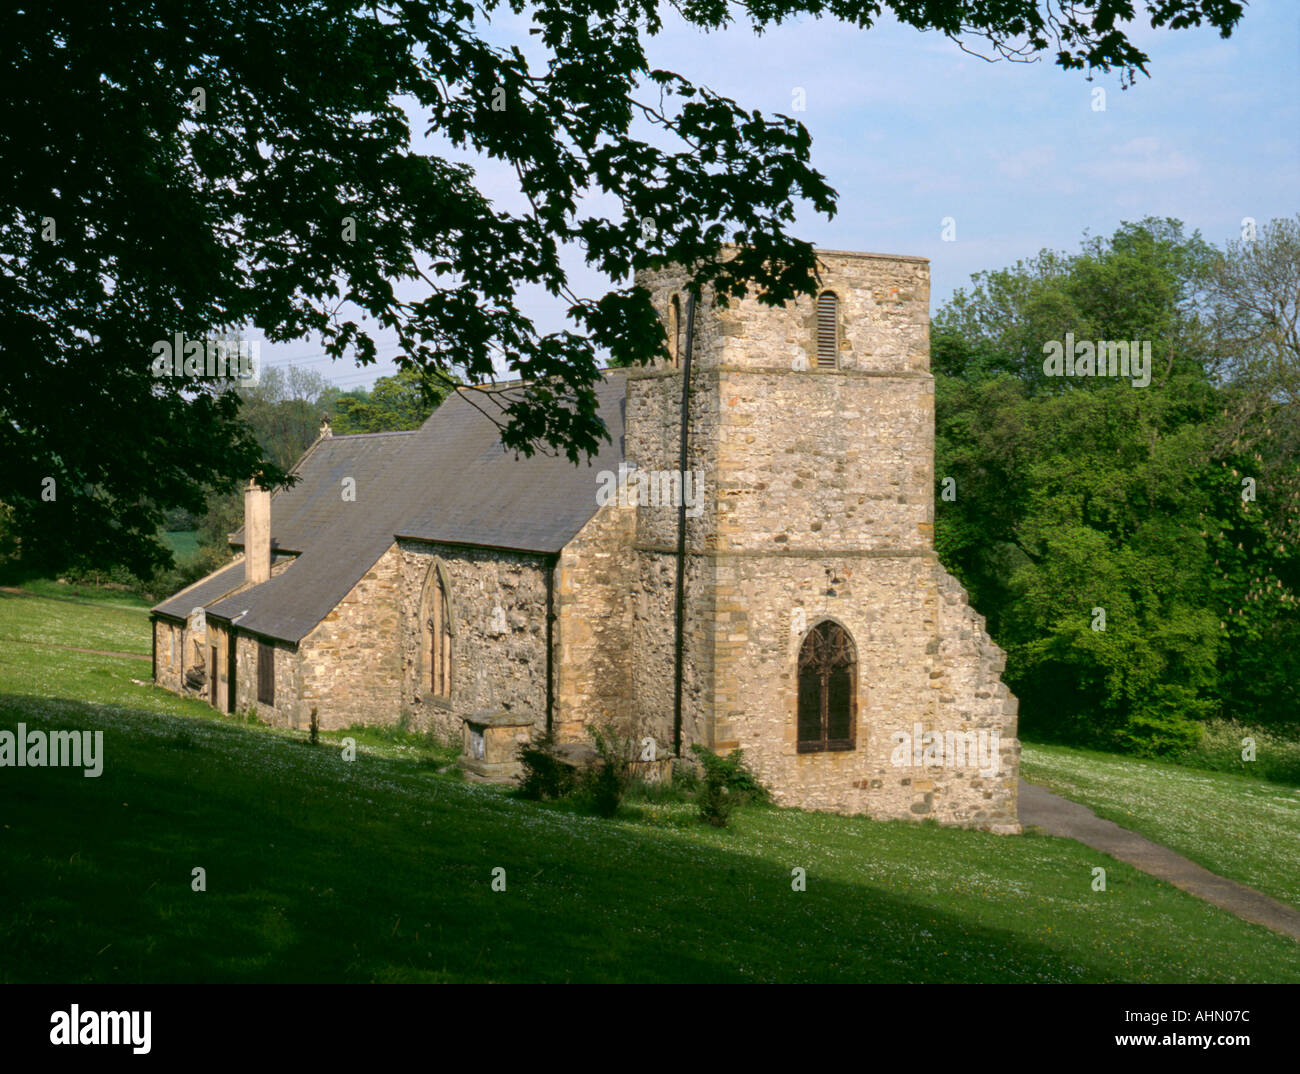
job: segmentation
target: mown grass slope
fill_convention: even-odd
[[[1027,746],[1022,753],[1022,775],[1094,810],[1099,815],[1165,845],[1214,872],[1249,886],[1300,909],[1300,788],[1225,772],[1214,772],[1151,761],[1054,746]]]
[[[356,761],[345,761],[336,735],[312,748],[298,735],[248,725],[145,684],[149,665],[134,660],[0,639],[0,727],[104,731],[104,773],[94,780],[73,769],[0,768],[0,981],[1300,981],[1297,945],[1073,842],[1040,836],[1013,837],[776,809],[743,808],[725,832],[699,825],[688,802],[645,800],[609,821],[533,804],[441,774],[447,752],[404,744],[400,736],[360,735]],[[0,638],[11,639],[31,599],[0,594]],[[1107,891],[1092,891],[1092,868],[1107,867]],[[194,868],[206,870],[206,891],[192,890]],[[794,869],[806,871],[806,891],[792,890]],[[505,891],[492,889],[496,869],[505,870]]]

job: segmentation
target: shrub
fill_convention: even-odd
[[[700,777],[695,767],[688,758],[679,758],[674,764],[672,774],[672,787],[692,795],[700,785]]]
[[[699,744],[691,746],[691,750],[703,769],[703,784],[697,795],[701,819],[716,827],[726,827],[735,808],[740,805],[770,803],[770,793],[743,764],[743,752],[737,749],[724,757]]]
[[[524,776],[517,792],[520,797],[536,801],[564,798],[574,790],[576,783],[576,772],[556,756],[554,738],[548,734],[536,742],[521,746],[519,753],[519,759],[524,769]]]
[[[1165,758],[1182,765],[1214,771],[1230,772],[1285,784],[1300,785],[1300,727],[1268,728],[1243,724],[1234,720],[1213,719],[1204,724],[1202,740],[1196,745]],[[1255,741],[1255,761],[1247,761],[1242,758],[1243,741],[1246,737]]]
[[[736,804],[725,785],[725,774],[719,766],[706,764],[704,782],[697,799],[701,819],[710,825],[721,828],[726,828]]]
[[[617,765],[603,758],[599,763],[584,771],[581,780],[581,795],[585,803],[596,815],[607,818],[615,816],[621,804],[626,787],[626,782],[621,776]]]
[[[616,814],[631,781],[630,762],[634,743],[619,736],[610,729],[593,726],[589,730],[599,759],[597,763],[583,772],[580,781],[581,795],[588,807],[599,816],[609,818]]]
[[[691,750],[702,764],[706,784],[714,780],[721,786],[741,805],[771,803],[770,793],[743,764],[743,751],[736,749],[724,757],[701,745],[692,745]]]
[[[674,764],[672,781],[649,783],[634,778],[630,783],[624,796],[624,801],[633,800],[649,804],[694,803],[696,799],[695,793],[699,784],[698,778],[689,772],[684,775],[680,773],[681,766]]]
[[[556,800],[573,797],[581,808],[607,818],[616,815],[632,780],[631,762],[633,741],[615,733],[608,727],[589,727],[596,755],[594,762],[587,764],[561,759],[551,735],[520,748],[519,758],[525,772],[517,794],[531,800]]]

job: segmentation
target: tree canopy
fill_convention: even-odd
[[[395,375],[378,378],[371,390],[359,389],[341,394],[334,402],[333,432],[340,435],[410,430],[420,427],[452,389],[450,385],[441,384],[431,388],[422,378],[417,367],[400,368]]]
[[[500,370],[529,386],[499,407],[505,445],[527,452],[550,445],[578,459],[605,436],[594,407],[600,355],[644,362],[665,346],[653,309],[628,273],[675,262],[690,266],[693,289],[778,303],[815,288],[813,247],[789,233],[797,202],[831,215],[836,195],[810,161],[810,135],[794,118],[764,115],[647,61],[644,41],[662,28],[658,0],[445,0],[205,0],[86,0],[7,7],[0,15],[7,120],[0,132],[0,320],[5,326],[0,385],[0,504],[32,570],[72,563],[121,563],[144,575],[167,555],[152,537],[167,509],[201,510],[204,499],[254,477],[273,487],[286,478],[240,418],[240,396],[212,375],[154,376],[155,346],[260,330],[272,342],[317,336],[331,355],[373,362],[376,331],[391,332],[427,381],[484,385]],[[1146,71],[1148,59],[1129,37],[1136,11],[1130,0],[714,0],[677,0],[672,6],[691,24],[708,29],[741,19],[761,31],[801,14],[825,15],[868,29],[887,11],[909,24],[1015,60],[1049,56],[1064,69]],[[512,167],[529,208],[514,214],[492,204],[468,165],[415,148],[416,131]],[[1146,0],[1146,22],[1174,28],[1208,24],[1227,36],[1243,13],[1231,0]],[[568,304],[569,327],[542,333],[515,300],[522,286],[539,285]],[[484,24],[503,11],[527,12],[542,60],[489,41]],[[572,248],[613,284],[600,296],[575,294],[563,263]],[[587,194],[604,194],[613,212],[594,212]]]
[[[1300,689],[1300,411],[1289,394],[1300,367],[1292,322],[1277,313],[1300,302],[1294,256],[1297,221],[1275,221],[1251,241],[1216,250],[1176,221],[1148,219],[1086,242],[1075,255],[1048,251],[1008,269],[981,273],[936,316],[933,341],[936,382],[936,546],[946,564],[962,578],[1008,656],[1007,675],[1032,734],[1153,753],[1179,749],[1197,739],[1197,719],[1216,715],[1274,727],[1294,722]],[[1070,332],[1079,340],[1149,341],[1153,367],[1149,385],[1135,388],[1132,378],[1044,376],[1044,346]]]

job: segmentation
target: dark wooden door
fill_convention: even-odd
[[[228,652],[227,671],[227,699],[226,712],[234,714],[236,704],[236,690],[237,646],[233,634],[228,638],[227,647]]]

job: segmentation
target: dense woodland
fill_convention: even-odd
[[[1047,252],[1009,268],[981,273],[936,314],[932,338],[937,434],[936,544],[944,562],[962,579],[1008,657],[1007,680],[1021,699],[1026,728],[1033,734],[1140,753],[1174,752],[1194,744],[1204,720],[1215,717],[1282,729],[1297,722],[1300,685],[1300,504],[1300,216],[1263,225],[1255,235],[1217,249],[1171,219],[1125,224],[1108,238],[1088,238],[1074,254]],[[1121,378],[1044,376],[1044,346],[1070,333],[1078,340],[1150,340],[1152,347],[1151,383],[1141,388]]]

